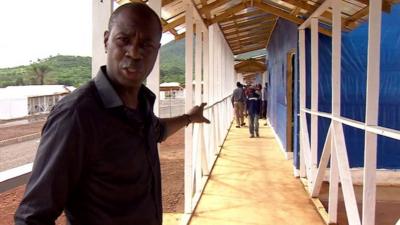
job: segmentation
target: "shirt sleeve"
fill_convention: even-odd
[[[163,142],[166,138],[165,131],[165,124],[161,122],[160,118],[159,118],[153,114],[152,113],[153,119],[154,129],[155,133],[155,137],[158,143],[159,143]]]
[[[54,224],[58,216],[62,213],[68,198],[74,190],[80,178],[84,156],[84,143],[85,137],[81,122],[76,111],[72,110],[59,110],[55,109],[49,117],[43,129],[41,139],[34,163],[31,177],[26,187],[25,194],[15,215],[15,225],[42,225]]]

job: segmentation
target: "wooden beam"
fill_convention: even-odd
[[[247,8],[246,4],[240,3],[232,7],[225,10],[224,13],[221,14],[215,17],[211,20],[209,25],[213,24],[228,18],[230,16],[236,13],[241,11],[246,8]]]
[[[358,20],[367,15],[368,15],[369,11],[369,6],[367,6],[365,7],[354,14],[345,20],[343,24],[344,26],[349,28],[351,29],[355,28],[358,24]]]
[[[163,0],[161,1],[162,7],[163,7],[175,1],[173,0]]]
[[[389,13],[391,10],[391,5],[387,0],[383,0],[382,3],[382,10]],[[366,5],[367,6],[369,6],[369,1],[371,0],[354,0],[356,1]]]
[[[266,12],[280,17],[296,24],[302,24],[303,22],[303,20],[294,16],[283,10],[277,8],[268,4],[264,3],[254,2],[254,6]]]
[[[184,16],[182,17],[181,17],[175,20],[174,21],[167,24],[163,26],[163,32],[165,32],[176,27],[185,23],[185,16]]]
[[[246,31],[238,31],[234,33],[224,34],[228,41],[230,39],[239,37],[244,35],[246,36],[256,34],[266,33],[270,31],[273,27],[274,26],[269,26],[267,27],[263,27],[255,29],[250,29]],[[250,33],[245,34],[241,34],[245,32],[249,32]],[[253,32],[250,32],[251,30]]]
[[[206,12],[205,15],[207,20],[210,20],[211,19],[211,15],[210,12]],[[206,6],[207,4],[207,0],[201,0],[202,8]]]
[[[303,1],[293,0],[282,0],[282,1],[305,10],[308,11],[308,14],[312,14],[318,7],[318,6],[311,5]],[[326,11],[321,15],[322,17],[331,18],[332,16],[332,14],[330,12]]]
[[[237,23],[234,25],[225,26],[221,26],[221,27],[223,30],[227,30],[235,28],[238,29],[249,26],[257,24],[259,24],[266,21],[265,18],[259,18],[257,19],[252,20],[245,22]],[[269,21],[267,22],[273,22],[271,21],[273,20]]]
[[[217,0],[205,6],[198,10],[202,14],[204,14],[211,11],[216,8],[225,4],[229,2],[229,0]]]
[[[181,39],[185,38],[185,32],[180,34],[179,34],[175,36],[175,41],[181,40]]]
[[[312,15],[307,18],[299,27],[299,29],[304,29],[310,26],[311,20],[314,18],[319,18],[321,14],[325,12],[331,5],[331,1],[333,0],[325,0],[312,14]]]
[[[253,10],[255,11],[243,13],[234,15],[225,19],[220,21],[220,23],[226,22],[230,21],[243,19],[247,17],[252,17],[263,16],[268,15],[264,12],[260,10]]]
[[[263,42],[256,42],[258,43],[250,42],[244,42],[244,44],[238,45],[236,45],[232,46],[232,49],[237,50],[244,50],[248,48],[252,48],[257,46],[261,46],[265,47],[266,43],[265,41]]]
[[[251,38],[255,36],[262,36],[263,34],[267,35],[269,33],[268,30],[262,30],[260,31],[256,31],[252,33],[244,34],[234,37],[228,38],[227,36],[226,38],[229,42],[234,41],[240,40],[248,38]]]
[[[259,46],[261,45],[265,47],[265,41],[261,42],[253,43],[255,42],[248,42],[250,41],[244,43],[247,43],[244,45],[235,45],[233,48],[237,50],[243,50],[248,49]]]
[[[260,44],[264,45],[265,48],[266,39],[264,37],[260,37],[262,38],[251,39],[244,41],[243,41],[239,43],[235,43],[231,45],[233,49],[237,48],[241,48],[250,47],[254,45],[260,45]]]
[[[267,30],[271,29],[273,25],[272,25],[269,23],[264,23],[262,24],[255,24],[251,26],[249,26],[242,28],[237,29],[233,31],[228,32],[224,32],[224,35],[227,36],[232,36],[232,35],[255,30]],[[275,21],[274,19],[273,21]]]
[[[276,18],[273,26],[269,34],[266,45],[266,49],[268,47],[272,34],[276,26],[278,19],[279,18]]]
[[[235,56],[236,55],[241,54],[247,52],[253,51],[261,49],[263,49],[266,47],[264,46],[260,46],[262,45],[254,47],[247,49],[238,51],[234,51]]]
[[[298,29],[303,29],[307,28],[310,24],[310,23],[313,18],[317,18],[330,6],[331,0],[325,0],[313,13],[308,19],[302,22]],[[332,35],[331,31],[324,28],[318,27],[318,32],[324,34],[328,36],[330,36]]]

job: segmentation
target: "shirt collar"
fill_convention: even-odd
[[[112,108],[122,106],[124,105],[121,99],[111,84],[106,72],[106,66],[101,66],[99,71],[94,79],[94,82],[99,94],[101,99],[103,103],[106,108]],[[152,109],[156,98],[155,94],[149,89],[143,85],[142,85],[140,90],[139,93],[139,98],[143,98],[146,102],[146,111]]]

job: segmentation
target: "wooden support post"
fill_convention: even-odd
[[[113,10],[113,1],[104,1],[92,0],[92,17],[93,21],[92,30],[92,77],[96,76],[97,73],[100,67],[101,66],[106,64],[106,57],[104,43],[104,31],[107,30],[108,22],[110,16]]]
[[[195,65],[194,63],[195,71],[195,104],[197,105],[201,104],[202,100],[201,98],[202,80],[202,31],[201,22],[195,19],[196,28],[195,43]],[[196,191],[198,194],[201,190],[202,180],[202,152],[201,154],[202,148],[202,144],[200,138],[200,124],[196,123],[194,126],[193,145],[193,149],[196,153],[196,158],[195,165],[196,163],[195,174]]]
[[[318,91],[319,77],[319,46],[318,41],[319,43],[318,24],[318,18],[312,18],[311,21],[311,80],[311,111],[316,112],[318,111],[318,95],[319,89]],[[311,116],[311,151],[312,175],[309,179],[313,180],[317,166],[318,158],[318,116],[313,114]]]
[[[160,81],[160,53],[158,53],[156,61],[151,72],[147,78],[146,82],[146,86],[156,95],[156,100],[154,104],[153,110],[155,115],[159,116],[159,111]],[[159,17],[161,14],[161,1],[159,0],[149,0],[147,3],[157,14]]]
[[[378,121],[379,103],[380,60],[381,25],[381,20],[382,0],[376,0],[374,1],[370,1],[369,10],[369,21],[368,44],[367,84],[366,109],[366,126],[376,126]],[[363,212],[362,217],[363,225],[375,225],[376,191],[377,144],[377,134],[366,131],[365,134],[365,145],[364,168],[363,203]]]
[[[333,152],[336,153],[336,157],[338,165],[339,176],[343,193],[344,200],[347,217],[350,225],[361,225],[360,218],[358,210],[357,202],[355,196],[353,184],[350,170],[349,163],[345,141],[343,132],[343,128],[342,124],[335,121],[332,128],[333,134],[333,138],[335,142],[335,148]]]
[[[329,193],[329,204],[328,206],[329,224],[336,224],[337,222],[338,197],[338,190],[339,180],[338,165],[337,156],[334,137],[333,139],[332,137],[330,143],[332,151],[331,153],[330,168]],[[331,129],[335,129],[333,125],[331,125]],[[332,135],[335,132],[331,132]],[[337,122],[332,122],[335,123]]]
[[[340,105],[341,85],[341,27],[341,8],[342,4],[341,0],[336,0],[332,2],[333,29],[332,36],[332,115],[340,117],[340,113],[341,109]],[[338,168],[338,164],[336,154],[336,149],[333,137],[331,141],[331,146],[333,154],[331,154],[331,159],[329,191],[329,205],[328,209],[329,217],[329,223],[337,223],[338,196],[338,183],[339,179]],[[330,123],[336,123],[338,122],[334,121]],[[334,126],[331,124],[331,130]]]
[[[306,91],[305,93],[306,83],[306,78],[305,80],[306,72],[306,64],[305,43],[305,30],[300,28],[299,33],[299,56],[300,78],[300,109],[304,109],[305,107],[305,99]],[[300,134],[300,177],[304,177],[306,176],[304,155],[304,150],[305,152],[303,141],[303,136],[305,135]],[[307,124],[304,124],[300,123],[300,133],[303,129],[307,129],[307,127],[301,127]],[[305,116],[303,111],[300,110],[300,116]]]
[[[186,3],[185,8],[186,13],[185,16],[186,36],[185,41],[185,111],[189,111],[193,105],[193,92],[192,88],[193,76],[193,18],[192,16],[193,12],[193,8],[190,3]],[[193,162],[192,145],[192,126],[185,127],[185,169],[184,173],[185,177],[184,181],[185,187],[184,189],[185,201],[184,209],[185,213],[191,213],[192,211],[193,184],[194,178],[192,173],[193,167],[192,160]]]
[[[330,126],[327,133],[327,138],[326,138],[324,146],[319,165],[317,172],[314,179],[312,188],[311,197],[318,197],[325,173],[331,154],[332,145],[331,147],[332,141],[331,143],[332,138],[331,137],[332,133],[331,131],[332,127]],[[331,162],[332,164],[332,159]]]

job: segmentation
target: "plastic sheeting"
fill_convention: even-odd
[[[397,5],[392,8],[391,14],[383,13],[382,18],[381,52],[380,85],[379,112],[379,125],[385,127],[400,130],[400,27],[398,24],[400,17],[400,5]],[[366,80],[367,68],[368,42],[368,23],[364,23],[356,29],[348,33],[343,33],[342,37],[341,100],[341,116],[363,122],[365,121]],[[319,43],[319,101],[318,103],[319,111],[327,112],[331,112],[331,38],[320,34]],[[364,131],[344,125],[344,131],[349,160],[351,167],[362,167],[364,163]],[[378,160],[377,167],[388,169],[400,169],[400,155],[398,147],[400,145],[400,141],[384,137],[378,136]],[[320,118],[318,126],[319,132],[319,140],[318,144],[319,156],[321,154],[328,128],[330,123],[329,119]],[[310,61],[310,40],[308,31],[307,36],[306,52],[307,56],[307,86],[311,88]],[[307,95],[306,104],[308,108],[310,107],[311,91],[307,88]]]
[[[382,18],[380,86],[379,111],[379,126],[400,130],[400,27],[397,23],[400,19],[400,5],[394,5],[390,14],[383,13]],[[342,33],[341,106],[341,116],[363,122],[365,121],[365,112],[368,34],[368,23],[364,23],[356,29],[348,33]],[[269,61],[268,60],[270,90],[268,116],[284,147],[286,147],[286,104],[285,100],[286,80],[286,53],[293,48],[297,48],[297,27],[289,22],[283,20],[279,20],[272,36],[268,47]],[[320,34],[319,39],[319,98],[318,103],[319,111],[331,113],[331,38]],[[400,155],[399,151],[400,141],[384,137],[378,135],[378,157],[377,168],[400,169]],[[362,167],[364,159],[364,131],[344,125],[345,138],[350,163],[350,167]],[[298,169],[299,148],[298,144],[299,120],[298,122],[299,104],[298,85],[299,76],[296,68],[294,88],[294,131],[294,163]],[[310,109],[311,97],[311,64],[309,32],[306,32],[306,60],[307,64],[306,91],[306,106]],[[318,128],[319,132],[318,152],[320,157],[330,122],[330,119],[319,118]],[[307,115],[308,126],[310,127],[310,116]]]
[[[281,142],[286,150],[286,127],[287,121],[286,114],[287,110],[286,97],[286,93],[287,59],[288,52],[294,49],[297,49],[297,26],[284,20],[278,20],[274,31],[270,39],[268,47],[268,65],[269,79],[268,83],[269,87],[268,112],[268,116],[271,123],[280,139]]]

